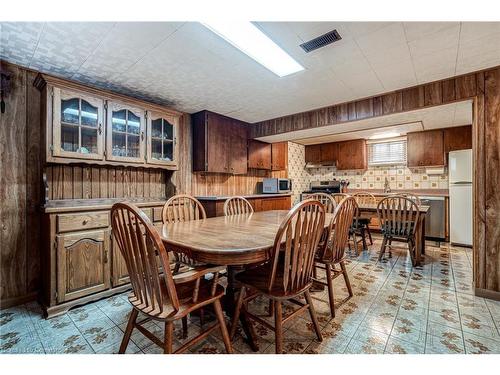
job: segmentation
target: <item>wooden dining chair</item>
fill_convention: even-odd
[[[324,193],[312,193],[307,195],[307,199],[317,200],[325,206],[325,212],[328,213],[333,213],[337,205],[337,204],[336,200],[332,197],[332,195]]]
[[[189,221],[194,220],[206,219],[206,213],[204,208],[200,202],[195,198],[186,194],[180,194],[174,196],[167,200],[162,210],[162,223],[172,223]],[[175,253],[175,265],[174,274],[178,273],[180,268],[182,265],[191,266],[197,265],[194,261],[185,254]]]
[[[224,204],[223,210],[225,216],[253,213],[255,211],[251,205],[248,200],[243,197],[239,196],[235,196],[227,199]]]
[[[378,259],[381,260],[385,252],[386,248],[392,241],[407,242],[413,266],[416,265],[416,238],[417,226],[419,222],[419,208],[416,202],[409,198],[402,196],[390,196],[384,198],[378,203],[377,212],[381,227],[381,231],[384,237],[382,243]],[[389,256],[392,256],[390,246],[389,248]]]
[[[408,193],[404,193],[402,194],[398,194],[400,195],[410,199],[414,201],[417,205],[417,206],[421,206],[422,203],[421,202],[420,197],[414,194]]]
[[[335,194],[331,194],[331,196],[335,201],[337,205],[345,198],[351,195],[347,194],[348,193],[333,193]]]
[[[357,203],[353,197],[345,197],[339,204],[336,209],[326,232],[328,240],[323,244],[319,244],[315,259],[315,267],[323,269],[326,274],[326,282],[317,278],[314,279],[314,282],[327,286],[328,290],[330,308],[332,318],[335,317],[333,282],[334,279],[342,274],[350,297],[354,296],[352,291],[345,264],[345,251],[349,238],[350,229],[352,224],[357,207]],[[335,268],[338,265],[340,269]]]
[[[354,218],[353,223],[351,230],[351,235],[353,239],[354,245],[357,250],[358,246],[358,243],[362,241],[363,250],[367,250],[366,237],[367,235],[372,246],[373,242],[372,237],[369,225],[371,221],[371,216],[367,215],[360,214],[358,210]],[[354,193],[353,196],[356,201],[357,205],[363,205],[367,204],[372,205],[376,205],[376,199],[374,195],[370,193],[364,192]],[[357,241],[356,236],[360,236],[361,240]]]
[[[189,313],[208,305],[213,305],[217,320],[215,324],[177,349],[174,353],[181,353],[207,336],[219,326],[227,353],[233,352],[225,322],[220,301],[224,294],[224,287],[218,283],[218,273],[223,267],[201,266],[186,272],[173,275],[171,270],[169,257],[158,232],[144,213],[132,204],[126,203],[115,203],[112,208],[111,213],[112,229],[120,251],[125,261],[133,290],[129,295],[129,301],[132,305],[132,311],[120,346],[119,353],[125,352],[133,330],[135,328],[153,342],[163,348],[164,353],[173,353],[173,325],[175,321],[184,319]],[[165,324],[163,341],[145,328],[142,324],[151,320],[161,321]],[[138,313],[145,314],[147,318],[137,323]],[[210,273],[214,275],[211,281],[206,281],[204,276]]]
[[[282,353],[283,337],[283,324],[295,317],[308,308],[318,341],[322,341],[322,337],[309,290],[312,285],[312,273],[315,252],[324,228],[325,214],[324,206],[320,202],[312,200],[306,200],[295,205],[289,212],[279,227],[271,253],[270,261],[257,267],[248,269],[236,275],[236,279],[242,286],[237,302],[231,328],[231,337],[234,337],[239,316],[241,312],[275,332],[275,345],[277,354]],[[260,295],[262,295],[272,300],[274,305],[274,326],[259,317],[248,312],[244,303]],[[282,303],[287,300],[301,307],[286,317],[283,317]],[[306,303],[300,301],[295,298],[302,295],[305,297]],[[249,293],[248,298],[245,298],[248,289]]]

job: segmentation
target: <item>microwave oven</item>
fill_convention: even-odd
[[[263,178],[263,186],[262,190],[264,194],[269,194],[286,193],[291,192],[292,188],[292,182],[290,179],[276,178]]]

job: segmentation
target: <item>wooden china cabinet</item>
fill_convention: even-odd
[[[166,198],[164,170],[178,170],[178,152],[177,141],[180,113],[158,105],[46,75],[40,74],[34,84],[42,93],[41,127],[44,144],[41,157],[44,172],[45,198],[42,204],[44,235],[44,248],[42,256],[43,282],[42,304],[47,317],[56,316],[76,306],[130,289],[127,268],[112,234],[110,211],[115,201],[131,200],[150,217],[155,226],[161,227],[161,211]],[[92,194],[82,186],[92,184]],[[60,175],[55,172],[65,170]]]

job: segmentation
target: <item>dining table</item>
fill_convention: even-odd
[[[226,296],[224,302],[225,312],[231,317],[234,311],[235,303],[235,294],[237,287],[234,276],[246,266],[263,262],[269,259],[275,242],[275,238],[279,228],[289,211],[285,210],[272,210],[235,215],[214,217],[205,219],[163,224],[160,234],[165,247],[169,250],[185,254],[194,261],[207,264],[227,266],[227,279]],[[248,343],[254,351],[258,350],[255,334],[246,314],[242,313],[239,318]],[[333,214],[327,213],[325,219],[325,230],[333,218]]]
[[[416,246],[415,260],[416,266],[421,266],[421,255],[425,253],[425,231],[426,217],[430,210],[430,206],[426,205],[418,205],[419,215],[416,232]],[[358,204],[360,214],[364,213],[373,217],[377,217],[377,204],[367,203]]]

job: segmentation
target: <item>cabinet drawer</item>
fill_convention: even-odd
[[[57,215],[57,233],[82,230],[98,228],[109,227],[109,211],[99,211],[97,212],[93,212],[74,214],[61,214]]]

